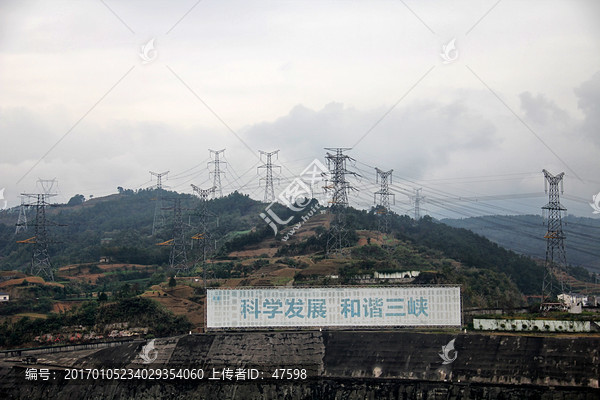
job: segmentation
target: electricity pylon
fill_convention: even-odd
[[[348,206],[348,190],[355,190],[346,179],[347,174],[358,176],[357,174],[347,170],[346,165],[348,160],[355,161],[350,157],[342,153],[347,150],[351,150],[351,148],[324,148],[335,152],[334,154],[327,152],[326,157],[330,174],[330,180],[325,187],[326,190],[332,192],[330,203],[329,211],[332,216],[326,251],[328,255],[334,253],[338,255],[342,255],[342,249],[348,246],[345,211]]]
[[[179,272],[185,272],[189,270],[186,248],[186,241],[185,236],[186,232],[182,217],[181,198],[170,198],[165,200],[173,202],[173,206],[165,209],[169,210],[173,210],[172,237],[170,241],[164,242],[170,244],[171,248],[169,260],[169,267]]]
[[[422,188],[417,188],[419,189],[415,189],[415,195],[411,197],[412,203],[413,201],[414,220],[415,222],[421,219],[421,203],[424,201],[425,197],[421,195],[421,192]]]
[[[30,204],[36,208],[36,214],[34,226],[35,230],[35,236],[24,240],[17,241],[16,243],[33,244],[32,258],[30,270],[31,274],[37,276],[42,276],[48,281],[54,281],[54,271],[48,251],[48,245],[49,241],[48,228],[49,223],[46,218],[46,207],[48,204],[46,200],[49,197],[54,196],[54,194],[23,194],[21,195],[35,199],[35,204]]]
[[[212,235],[210,231],[210,224],[209,220],[216,217],[216,215],[208,210],[207,204],[209,194],[213,193],[215,188],[213,186],[209,189],[202,189],[192,184],[193,191],[198,195],[201,201],[200,214],[200,220],[199,233],[191,237],[193,241],[198,240],[201,245],[201,253],[203,277],[203,284],[206,289],[207,273],[207,265],[206,260],[212,248],[211,243],[212,239]]]
[[[58,181],[56,178],[52,179],[44,179],[38,178],[37,184],[38,183],[41,187],[44,195],[56,195],[58,191]],[[55,184],[56,186],[56,191],[53,191]]]
[[[22,231],[27,231],[27,216],[26,211],[25,196],[21,195],[21,204],[20,206],[18,220],[16,226],[15,234],[17,234]]]
[[[277,168],[281,169],[281,166],[272,164],[272,156],[274,155],[278,156],[279,149],[271,152],[267,152],[259,150],[261,160],[262,160],[262,156],[266,156],[265,164],[257,168],[259,169],[266,168],[266,177],[259,180],[265,180],[265,187],[264,202],[268,203],[274,200],[275,198],[273,182],[273,176],[272,172],[273,168]]]
[[[165,220],[163,211],[162,200],[163,196],[162,183],[162,177],[167,175],[170,172],[168,171],[160,173],[149,171],[152,176],[157,176],[157,183],[155,186],[156,191],[156,195],[155,202],[156,200],[155,209],[153,223],[152,232],[152,236],[156,235],[157,231],[165,226]]]
[[[213,171],[208,174],[212,174],[213,178],[213,186],[215,189],[213,192],[213,198],[220,198],[223,196],[221,182],[221,174],[224,174],[226,172],[221,171],[220,164],[226,164],[226,162],[220,160],[220,154],[224,153],[225,149],[219,150],[217,151],[209,149],[209,151],[211,158],[214,153],[214,159],[208,162],[208,165],[213,164]]]
[[[552,289],[552,275],[556,276],[559,280],[561,287],[561,292],[565,294],[565,283],[561,273],[566,272],[566,254],[564,244],[565,236],[562,227],[562,213],[567,211],[560,203],[560,195],[563,191],[563,182],[564,172],[555,176],[544,169],[543,171],[545,178],[545,190],[549,197],[548,203],[542,207],[543,212],[547,214],[547,231],[544,237],[546,240],[546,255],[544,269],[544,276],[542,286],[541,307],[542,311],[551,307]],[[559,193],[559,183],[561,188]]]
[[[390,197],[392,197],[393,204],[395,204],[395,194],[390,193],[389,186],[392,182],[392,174],[393,170],[383,171],[375,167],[377,175],[376,178],[376,183],[380,183],[380,190],[374,193],[374,203],[377,207],[375,212],[379,215],[378,222],[378,230],[382,233],[389,233],[389,229]],[[379,200],[378,202],[377,196],[379,196]]]

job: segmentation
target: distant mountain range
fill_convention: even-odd
[[[544,238],[546,231],[543,218],[538,215],[498,216],[490,216],[474,217],[462,219],[443,219],[443,223],[455,227],[468,229],[487,238],[492,241],[506,248],[521,254],[545,260],[546,242]],[[600,273],[600,219],[567,216],[563,221],[563,230],[566,236],[565,245],[567,261],[570,265],[583,267],[593,272]]]

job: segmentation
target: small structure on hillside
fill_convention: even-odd
[[[588,296],[582,294],[574,293],[562,293],[557,296],[559,300],[560,301],[564,303],[568,306],[575,305],[579,305],[585,307],[588,305]]]

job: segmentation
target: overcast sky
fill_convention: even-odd
[[[208,149],[225,149],[227,167],[223,191],[240,190],[262,200],[263,192],[257,176],[258,150],[280,150],[279,164],[283,165],[280,190],[314,158],[324,159],[326,147],[352,147],[348,154],[358,161],[349,167],[363,176],[354,184],[361,190],[349,197],[352,205],[370,207],[375,189],[373,166],[393,171],[398,213],[412,208],[406,194],[421,186],[425,196],[448,205],[445,209],[426,202],[424,208],[437,217],[508,213],[539,213],[544,202],[542,169],[566,173],[564,205],[575,215],[593,217],[588,203],[600,188],[600,1],[585,1],[341,1],[312,0],[228,1],[104,1],[0,1],[0,184],[9,207],[19,204],[19,193],[39,191],[38,178],[58,180],[61,202],[77,193],[97,197],[116,192],[117,186],[135,189],[152,185],[148,171],[171,171],[165,184],[177,191],[191,193],[190,183],[209,188]],[[453,202],[453,197],[510,196],[505,201]],[[154,38],[154,50],[142,48]],[[443,49],[454,38],[455,50]],[[530,199],[512,196],[539,193]]]

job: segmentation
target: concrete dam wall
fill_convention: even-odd
[[[600,399],[600,337],[569,337],[468,334],[440,334],[400,331],[305,331],[301,332],[266,332],[214,333],[155,339],[150,353],[139,342],[114,347],[70,353],[39,354],[36,365],[23,365],[18,359],[3,361],[0,365],[0,392],[17,399],[50,398],[154,399],[158,398],[249,399],[277,398],[294,399],[551,399]],[[116,379],[65,379],[65,368],[94,369],[203,370],[203,376],[192,379],[179,379],[175,377]],[[24,379],[26,368],[48,369],[52,379],[33,381]],[[152,362],[143,359],[139,354],[150,354]],[[449,345],[454,338],[453,351]]]

